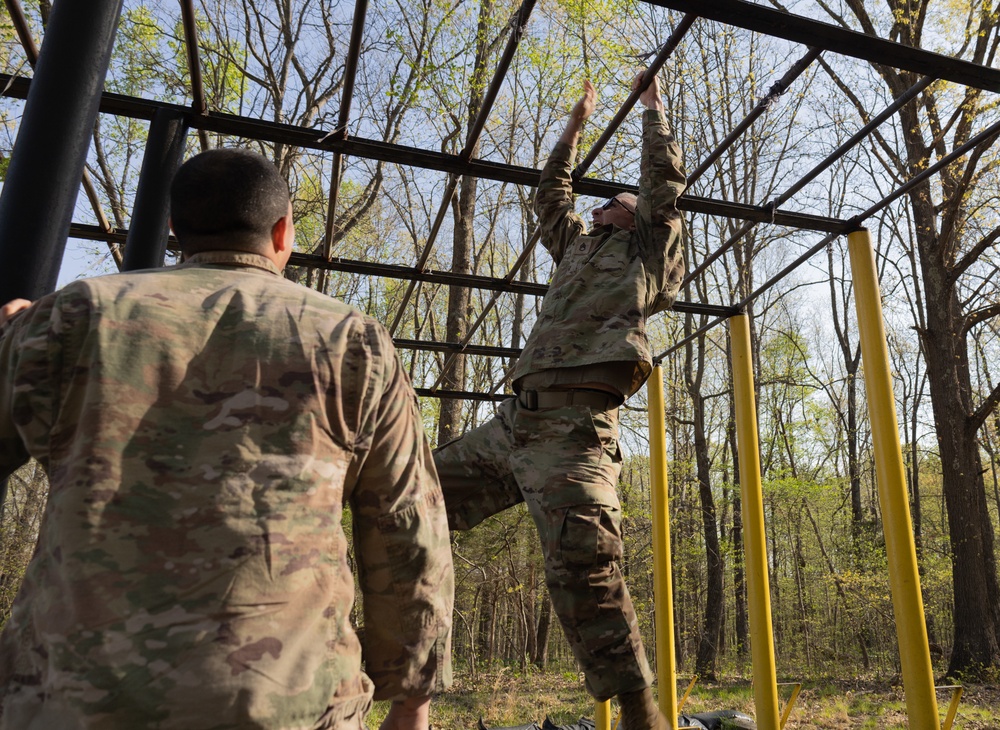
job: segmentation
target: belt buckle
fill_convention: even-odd
[[[537,391],[531,390],[522,390],[520,394],[520,404],[526,409],[530,411],[534,411],[538,409],[538,400]]]

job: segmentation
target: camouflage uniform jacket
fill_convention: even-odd
[[[271,261],[252,253],[205,252],[176,267],[75,282],[16,316],[0,335],[0,477],[34,456],[50,475],[50,493],[35,553],[0,641],[1,726],[12,728],[336,728],[364,713],[375,699],[425,695],[449,685],[453,573],[444,504],[413,391],[384,328],[353,308],[281,278]],[[350,505],[353,550],[364,607],[364,652],[350,619],[355,591],[342,516]]]
[[[576,149],[558,142],[542,172],[534,203],[541,227],[541,239],[557,266],[539,315],[513,373],[514,379],[543,370],[618,361],[637,363],[631,393],[641,385],[651,372],[651,355],[645,328],[645,318],[672,306],[684,275],[681,239],[682,222],[675,203],[687,184],[679,149],[661,112],[647,109],[644,113],[640,180],[634,231],[604,225],[584,235],[585,222],[574,212],[571,175]]]

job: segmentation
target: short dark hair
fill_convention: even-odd
[[[227,148],[208,150],[189,159],[178,169],[171,186],[170,212],[172,227],[183,251],[189,253],[212,249],[235,249],[260,251],[267,245],[273,225],[287,214],[290,198],[287,185],[275,166],[263,156],[248,150]]]

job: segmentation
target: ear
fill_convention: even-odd
[[[291,203],[289,203],[288,211],[285,216],[278,220],[273,226],[271,232],[271,243],[275,261],[282,269],[287,262],[293,250],[295,233]]]
[[[168,217],[168,226],[169,232],[174,234],[176,239],[176,233],[173,226],[172,218]],[[180,263],[184,263],[186,256],[185,252],[181,249],[179,254],[178,261]]]
[[[168,223],[169,231],[177,238],[179,255],[177,263],[185,263],[190,255],[194,255],[193,253],[189,253],[177,235],[174,229],[172,218],[168,218]]]

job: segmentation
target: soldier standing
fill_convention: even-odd
[[[645,327],[648,316],[671,308],[683,277],[681,219],[675,204],[686,183],[679,147],[667,127],[656,77],[638,98],[645,105],[639,195],[620,193],[592,211],[593,226],[589,234],[573,207],[571,173],[581,126],[594,110],[597,93],[589,81],[541,174],[535,202],[544,244],[557,266],[539,315],[512,375],[517,396],[501,404],[495,418],[434,452],[452,529],[467,530],[499,511],[525,500],[539,532],[545,558],[546,579],[554,607],[586,678],[587,689],[598,701],[618,696],[625,730],[663,727],[650,687],[653,677],[646,658],[633,606],[617,562],[622,558],[621,513],[616,487],[622,464],[618,441],[618,406],[641,386],[653,368]],[[632,89],[639,89],[642,75],[633,80]]]
[[[272,164],[261,156],[241,150],[214,150],[195,156],[180,168],[171,187],[171,219],[186,261],[175,267],[77,281],[12,317],[0,333],[0,477],[35,457],[49,473],[50,493],[35,553],[0,641],[0,727],[13,729],[140,728],[328,728],[359,730],[373,699],[394,700],[382,730],[427,730],[429,695],[449,685],[453,573],[444,505],[412,389],[385,328],[351,307],[280,277],[295,240],[289,189]],[[355,592],[342,516],[348,504],[353,520],[353,543],[364,607],[364,649],[349,620]]]

